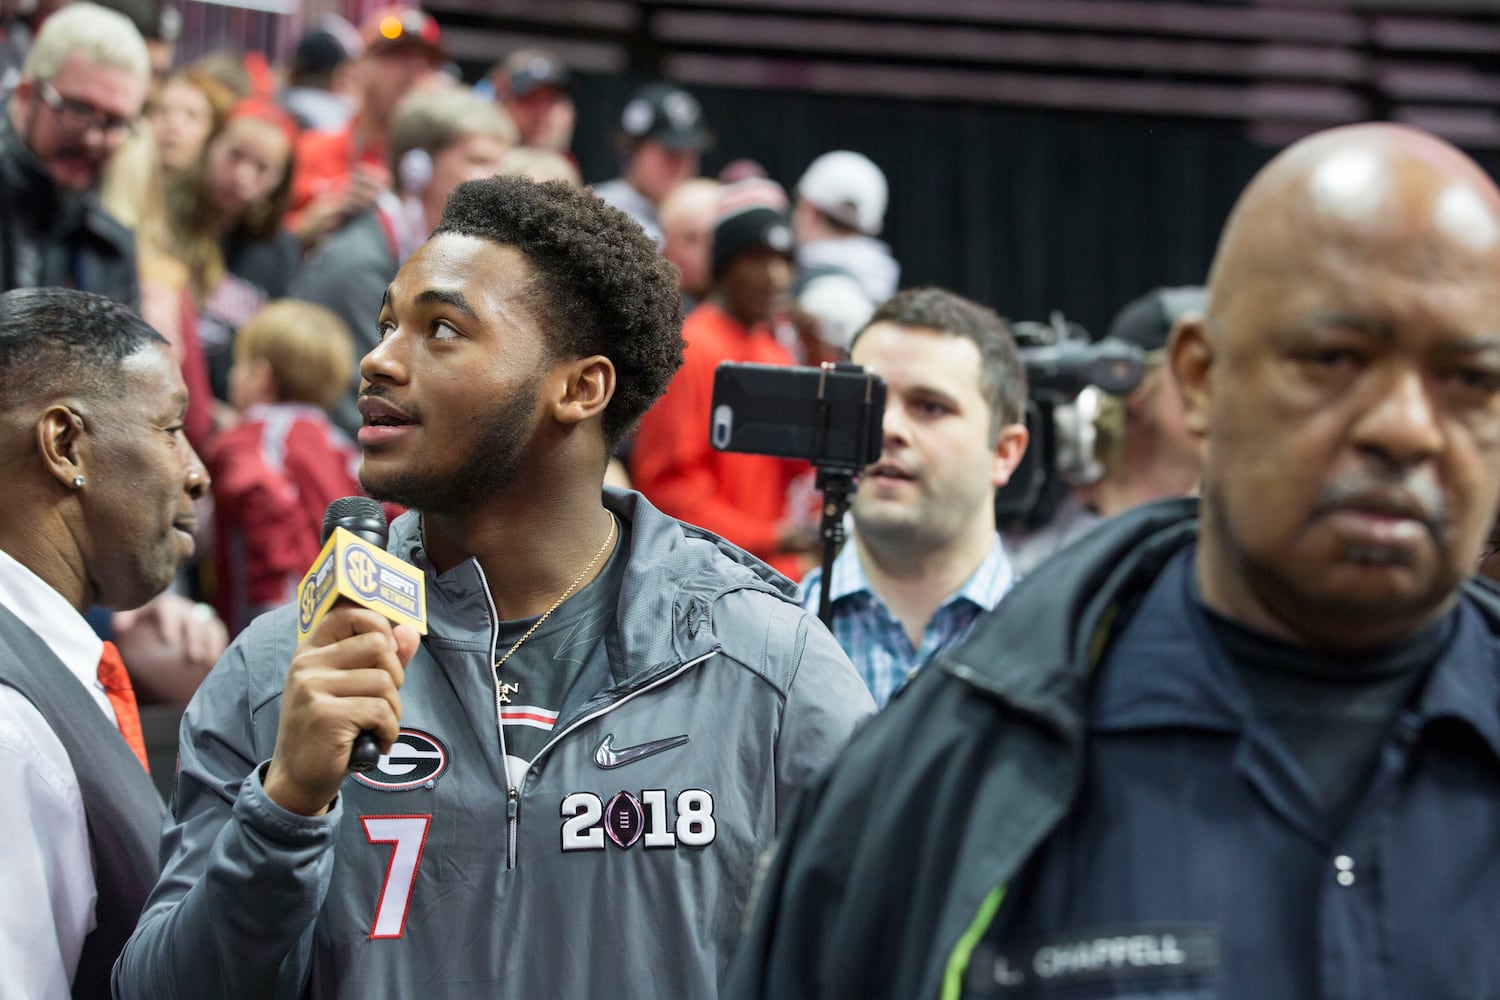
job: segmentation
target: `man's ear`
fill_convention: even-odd
[[[1190,433],[1202,437],[1207,433],[1213,363],[1215,359],[1215,346],[1205,317],[1190,314],[1178,320],[1173,329],[1167,350],[1167,373],[1177,384],[1183,403],[1185,425]]]
[[[615,370],[610,359],[602,355],[594,355],[575,360],[559,368],[556,377],[561,379],[559,394],[553,403],[553,416],[559,423],[577,424],[602,415],[613,394],[615,386]]]
[[[87,477],[86,434],[83,418],[72,409],[62,404],[54,404],[42,412],[35,425],[35,438],[38,452],[47,473],[68,489],[75,489],[76,476]]]
[[[1029,439],[1029,432],[1024,423],[1014,423],[1003,426],[998,436],[993,455],[992,472],[992,483],[998,488],[1006,485],[1023,458]]]

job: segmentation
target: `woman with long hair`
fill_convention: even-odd
[[[168,187],[178,178],[191,173],[201,159],[203,151],[212,135],[219,129],[236,102],[234,95],[214,77],[195,65],[176,70],[158,85],[147,101],[146,115]]]
[[[188,182],[169,190],[169,214],[175,251],[188,266],[199,311],[199,332],[216,398],[227,400],[227,376],[235,330],[269,300],[283,297],[301,256],[298,242],[281,226],[290,198],[291,156],[297,127],[288,114],[272,101],[252,97],[239,102],[206,146],[198,168]]]

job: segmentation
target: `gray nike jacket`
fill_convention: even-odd
[[[628,525],[628,557],[605,667],[581,681],[519,787],[508,789],[494,687],[495,617],[481,570],[472,560],[437,577],[422,553],[415,514],[394,523],[390,550],[426,572],[429,632],[405,674],[401,740],[372,773],[348,779],[329,814],[306,818],[279,809],[263,792],[260,764],[272,756],[284,677],[296,645],[294,608],[263,616],[235,641],[194,697],[183,719],[177,785],[164,827],[162,875],[114,972],[117,998],[580,998],[713,998],[738,936],[755,868],[799,784],[834,757],[873,703],[853,667],[820,622],[798,609],[790,583],[725,541],[662,515],[637,494],[606,491],[606,504]]]

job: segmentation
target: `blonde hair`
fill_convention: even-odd
[[[392,122],[389,147],[389,164],[399,183],[402,160],[407,154],[419,149],[433,156],[469,135],[487,135],[511,145],[519,139],[517,129],[507,113],[494,102],[481,97],[467,87],[425,87],[405,96],[397,106]]]
[[[125,140],[111,157],[104,171],[100,189],[100,203],[106,212],[134,233],[138,248],[163,249],[168,245],[165,190],[154,139],[149,129],[135,129]]]
[[[143,80],[149,80],[151,75],[150,57],[145,41],[133,23],[122,14],[95,4],[79,0],[63,7],[44,21],[23,63],[21,74],[22,80],[50,80],[70,54],[89,62],[126,71]]]
[[[684,180],[673,186],[663,198],[658,208],[659,218],[664,229],[671,225],[671,217],[680,214],[690,218],[696,215],[708,220],[708,226],[711,230],[717,214],[718,202],[722,186],[718,180],[698,177]]]
[[[578,167],[566,156],[558,151],[536,147],[519,146],[510,149],[502,160],[499,173],[503,176],[523,176],[538,182],[558,180],[576,187],[583,183]]]
[[[234,346],[236,362],[259,358],[268,361],[280,401],[311,403],[328,411],[346,391],[355,362],[353,340],[348,327],[338,315],[325,307],[296,299],[279,299],[268,303],[237,331]]]
[[[1130,419],[1127,408],[1127,398],[1101,393],[1099,409],[1095,419],[1096,437],[1094,451],[1106,477],[1118,471],[1123,457],[1127,423]],[[1142,383],[1161,370],[1165,363],[1166,353],[1164,347],[1147,352],[1144,357],[1146,368]]]

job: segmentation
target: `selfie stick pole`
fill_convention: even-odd
[[[831,630],[831,595],[832,567],[836,555],[845,540],[844,519],[855,484],[853,471],[845,468],[817,466],[815,485],[823,494],[820,534],[823,543],[822,570],[820,585],[819,617]]]

